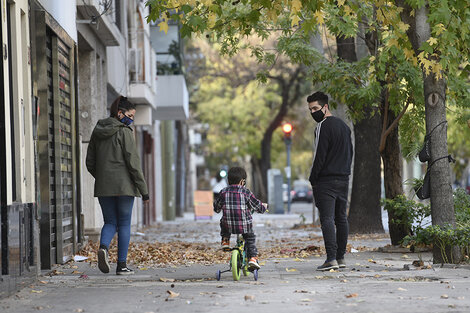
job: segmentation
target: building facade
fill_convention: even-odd
[[[157,75],[159,55],[156,48],[169,38],[155,36],[154,27],[146,23],[148,8],[143,0],[2,0],[1,5],[1,46],[2,56],[0,96],[4,114],[0,114],[0,270],[0,298],[9,295],[25,283],[36,278],[41,269],[46,270],[71,259],[89,239],[97,240],[103,223],[100,206],[93,194],[94,180],[85,168],[85,157],[92,131],[99,119],[108,117],[111,103],[120,95],[126,96],[138,106],[134,124],[134,133],[150,195],[150,203],[144,205],[141,200],[135,201],[132,220],[133,229],[181,216],[188,203],[186,180],[189,164],[187,119],[189,114],[187,90],[182,72]]]
[[[0,26],[1,38],[2,64],[0,68],[0,74],[2,81],[0,88],[0,105],[2,112],[0,116],[0,225],[1,240],[0,259],[1,272],[0,277],[0,297],[8,295],[22,284],[32,280],[37,273],[38,255],[37,247],[38,239],[36,235],[38,211],[36,196],[35,156],[36,122],[33,118],[36,114],[37,104],[31,97],[32,87],[31,79],[30,36],[30,20],[29,1],[25,0],[1,1],[1,21]]]

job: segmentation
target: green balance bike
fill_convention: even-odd
[[[232,272],[232,276],[235,281],[239,281],[243,271],[244,276],[248,276],[251,271],[256,282],[258,279],[258,269],[249,270],[248,265],[248,261],[245,246],[245,241],[242,235],[238,235],[237,239],[237,243],[236,247],[230,248],[225,251],[231,252],[231,257],[229,265],[229,269],[224,271],[218,270],[216,274],[216,279],[219,281],[221,278],[221,274],[227,272]]]

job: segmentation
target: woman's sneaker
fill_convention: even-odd
[[[134,273],[134,271],[126,266],[127,267],[120,267],[118,266],[116,270],[116,275],[133,275]]]
[[[110,269],[108,252],[107,249],[101,248],[100,248],[98,252],[98,267],[102,273],[109,273]]]
[[[256,269],[260,269],[260,266],[258,262],[258,258],[256,257],[251,257],[248,263],[248,268],[251,272],[252,271]]]
[[[333,269],[334,270],[339,269],[338,261],[334,260],[333,261],[327,262],[317,267],[317,270],[320,271],[328,271]]]

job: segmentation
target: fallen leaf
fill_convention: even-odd
[[[65,274],[64,272],[56,270],[54,270],[50,272],[47,274],[50,276],[62,275]]]
[[[305,290],[295,290],[294,293],[309,293],[309,291]]]
[[[404,254],[400,257],[404,259],[409,259],[410,257],[408,255]]]
[[[180,294],[181,293],[177,293],[170,290],[167,290],[167,292],[169,295],[168,299],[169,298],[175,298],[179,296]]]
[[[254,301],[255,299],[256,298],[252,295],[245,295],[244,297],[245,301]]]
[[[358,297],[358,294],[356,293],[352,293],[347,295],[346,294],[346,298],[353,298]]]
[[[377,262],[376,261],[372,259],[368,259],[368,262],[376,264]]]
[[[416,267],[422,267],[424,266],[424,262],[421,260],[416,260],[412,262],[412,265]]]
[[[294,272],[298,270],[294,268],[288,269],[290,268],[286,268],[286,272]]]
[[[84,309],[80,308],[78,308],[74,310],[74,312],[81,313],[85,312],[84,311]]]
[[[71,266],[72,269],[78,269],[78,266],[74,265],[75,266]]]
[[[346,279],[344,279],[339,281],[342,283],[345,283],[349,281]]]
[[[77,271],[73,271],[72,274],[83,274],[83,272]]]
[[[44,291],[40,290],[33,290],[35,289],[31,290],[31,293],[41,293]]]
[[[400,287],[396,289],[399,291],[406,291],[408,290]]]
[[[301,302],[312,302],[312,300],[308,298],[303,298],[305,299],[301,299]]]
[[[139,268],[139,270],[143,270],[144,271],[149,269],[146,267],[141,267],[143,268]]]
[[[442,297],[440,298],[444,299],[448,299],[450,297],[446,294],[444,294],[440,296]]]
[[[380,278],[382,276],[378,274],[377,274],[373,276],[376,278]]]
[[[161,282],[175,282],[175,279],[169,278],[163,278],[163,277],[159,279]]]
[[[48,284],[48,282],[44,281],[38,281],[42,284]]]
[[[466,298],[463,296],[461,296],[456,298],[459,300],[463,300]]]

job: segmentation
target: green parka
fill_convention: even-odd
[[[142,172],[140,160],[136,147],[132,129],[119,121],[112,117],[99,120],[92,133],[86,156],[86,165],[88,170],[95,179],[94,197],[109,196],[143,196],[144,200],[148,199],[148,189]]]

